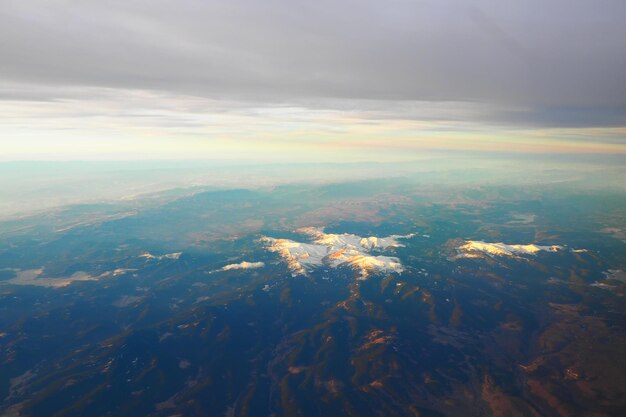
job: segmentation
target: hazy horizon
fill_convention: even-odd
[[[0,220],[22,217],[77,204],[140,200],[157,193],[176,190],[182,193],[197,192],[208,189],[259,189],[285,185],[339,183],[376,179],[399,178],[417,182],[452,186],[565,184],[582,189],[611,189],[619,191],[626,189],[626,156],[618,155],[525,154],[515,153],[475,152],[471,153],[446,151],[423,154],[420,159],[397,162],[362,161],[358,162],[302,162],[280,163],[245,161],[206,160],[26,161],[0,162]]]

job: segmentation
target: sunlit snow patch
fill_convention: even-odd
[[[242,261],[244,262],[234,264],[230,264],[225,266],[220,269],[222,271],[248,269],[255,269],[264,267],[266,265],[262,262],[252,262]]]
[[[493,256],[506,256],[529,255],[535,255],[539,252],[543,251],[552,252],[556,252],[564,248],[556,245],[548,246],[543,246],[532,244],[525,245],[521,244],[490,243],[482,241],[466,241],[466,243],[458,247],[459,257],[474,257],[481,254],[485,254]]]
[[[178,260],[182,254],[182,252],[179,252],[161,255],[157,256],[152,254],[148,252],[145,252],[138,257],[143,258],[147,260],[157,260],[159,261],[165,259]]]
[[[287,239],[278,239],[267,237],[260,239],[267,245],[268,250],[278,253],[286,262],[293,275],[304,275],[308,272],[320,266],[326,266],[334,268],[345,265],[351,267],[359,272],[362,278],[366,278],[370,272],[394,272],[399,273],[405,270],[397,257],[370,254],[372,250],[382,251],[395,247],[403,246],[397,239],[410,237],[414,235],[394,235],[386,237],[363,237],[351,234],[332,234],[324,233],[323,229],[309,227],[296,230],[298,233],[308,236],[313,240],[310,244]]]

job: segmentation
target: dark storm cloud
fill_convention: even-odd
[[[55,0],[39,1],[5,0],[0,3],[0,78],[9,85],[30,85],[30,91],[3,89],[3,98],[38,97],[46,100],[68,88],[85,87],[107,87],[117,89],[147,89],[219,99],[275,103],[345,103],[402,101],[469,102],[496,109],[487,117],[525,124],[556,125],[623,125],[626,111],[626,2],[619,0],[477,0],[472,2],[457,0],[410,1],[330,0],[216,0],[69,1]]]

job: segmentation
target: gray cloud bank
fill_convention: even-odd
[[[619,0],[477,0],[472,2],[457,0],[392,0],[388,1],[356,0],[252,0],[204,1],[196,0],[80,1],[58,0],[5,0],[0,3],[0,97],[4,99],[49,100],[63,97],[69,89],[80,96],[80,88],[144,89],[230,101],[337,108],[369,106],[385,108],[389,102],[436,102],[477,103],[482,110],[466,117],[520,125],[561,126],[615,126],[626,125],[626,2]]]

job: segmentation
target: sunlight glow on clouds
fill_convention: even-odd
[[[420,103],[414,110],[391,113],[379,110],[311,108],[281,105],[266,106],[244,103],[211,100],[197,97],[177,96],[139,90],[120,91],[104,89],[92,89],[93,98],[69,98],[51,101],[0,101],[0,110],[3,120],[1,128],[0,155],[1,160],[38,159],[62,160],[67,159],[247,159],[273,161],[407,160],[426,150],[474,150],[489,151],[626,153],[626,143],[622,141],[626,129],[617,127],[593,128],[549,128],[507,127],[494,123],[475,122],[455,103],[449,103],[457,120],[451,118],[442,104],[419,119]],[[582,136],[593,140],[578,140]]]
[[[555,153],[625,153],[626,139],[626,25],[626,2],[607,0],[600,5],[586,0],[522,0],[503,3],[493,0],[355,1],[320,0],[315,2],[223,0],[148,0],[124,1],[7,0],[0,2],[0,160],[33,159],[213,159],[307,161],[403,160],[413,158],[422,151],[439,149]]]

